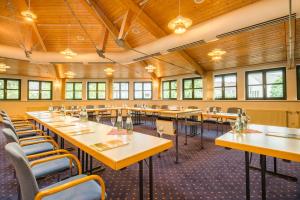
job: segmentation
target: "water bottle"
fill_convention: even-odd
[[[52,103],[51,103],[48,109],[48,110],[51,114],[53,112],[53,108]]]
[[[133,132],[133,125],[132,121],[131,114],[129,111],[127,116],[126,123],[126,129],[128,134],[132,134]]]
[[[64,105],[61,105],[60,112],[64,117],[65,115],[65,109]]]
[[[238,117],[235,124],[237,134],[238,133],[242,133],[243,129],[242,119],[241,118],[241,114],[238,114]]]
[[[120,110],[118,110],[117,122],[116,123],[117,130],[121,130],[123,127],[123,122],[122,115]]]
[[[245,111],[243,111],[241,119],[242,121],[243,126],[243,130],[247,130],[248,126],[248,118]]]
[[[88,121],[88,115],[85,107],[84,106],[81,108],[80,115],[80,121],[84,122]]]

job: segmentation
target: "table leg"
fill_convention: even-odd
[[[274,166],[274,173],[277,173],[277,158],[273,157],[273,161],[274,165],[273,168]]]
[[[85,164],[85,160],[84,162],[85,158],[85,153],[82,149],[81,154],[81,163],[83,172],[84,174]]]
[[[139,161],[139,199],[142,200],[143,198],[143,160]]]
[[[89,154],[87,153],[84,154],[86,155],[85,158],[86,156],[85,163],[85,172],[88,172],[88,167],[89,161],[88,163],[89,159]]]
[[[262,195],[262,200],[266,200],[266,156],[264,155],[260,155],[261,172],[261,179]]]
[[[149,157],[149,186],[150,190],[149,188],[150,192],[149,190],[150,194],[150,200],[153,200],[154,191],[153,182],[153,168],[152,157]]]
[[[250,200],[250,165],[249,156],[249,152],[245,152],[245,169],[246,175],[245,173],[246,177],[246,200]]]
[[[50,133],[50,130],[48,128],[47,130],[47,134],[49,137]]]
[[[90,156],[90,161],[89,166],[90,164],[90,171],[89,169],[91,175],[93,172],[93,158],[94,157]]]
[[[179,155],[178,146],[178,116],[176,116],[176,121],[175,122],[176,126],[175,124],[176,129],[175,127],[176,141],[176,159],[175,163],[177,164],[179,161],[179,157],[178,153]]]

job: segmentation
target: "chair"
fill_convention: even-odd
[[[5,128],[1,130],[3,132],[6,139],[6,142],[9,143],[14,142],[20,144],[20,145],[24,152],[27,156],[30,155],[46,152],[58,149],[58,146],[56,142],[51,139],[48,138],[51,136],[41,136],[33,138],[31,138],[32,140],[24,138],[25,139],[19,139],[17,135],[16,136],[12,130],[8,128]]]
[[[105,188],[104,181],[99,176],[95,175],[87,176],[81,174],[81,165],[78,170],[78,175],[64,180],[41,189],[39,187],[37,183],[36,179],[28,162],[25,158],[20,149],[16,143],[10,143],[5,146],[5,150],[7,153],[11,162],[15,169],[18,182],[20,186],[21,194],[23,200],[36,200],[45,199],[49,200],[62,199],[91,200],[100,199],[105,200]],[[98,182],[101,186],[101,187],[96,183]]]
[[[185,146],[187,143],[187,127],[190,127],[190,136],[195,136],[197,133],[197,129],[200,124],[202,125],[200,121],[198,119],[198,115],[201,113],[198,111],[196,112],[191,113],[193,114],[186,114],[182,117],[181,118],[182,126],[183,124],[185,131],[186,139]],[[198,107],[196,106],[188,106],[188,109],[198,109]]]
[[[242,108],[234,107],[230,107],[227,109],[227,113],[233,114],[237,114],[242,113]],[[225,125],[229,126],[231,121],[236,121],[232,119],[226,119],[225,121],[221,120],[223,121],[219,122],[222,126],[222,134],[224,131],[223,125]]]
[[[217,136],[219,131],[219,125],[218,127],[219,122],[219,119],[214,117],[209,117],[211,118],[204,119],[203,122],[208,124],[208,130],[209,132],[210,128],[209,124],[215,124],[217,128]],[[208,111],[211,113],[214,112],[214,109],[217,113],[221,112],[221,107],[217,107],[213,106],[215,107],[209,107]]]
[[[101,122],[103,122],[103,119],[110,119],[111,117],[111,112],[107,110],[105,111],[98,111],[97,114],[99,114],[101,117]],[[100,108],[98,109],[105,108],[105,105],[99,105],[96,107]]]
[[[14,126],[11,121],[7,120],[8,119],[3,119],[3,123],[4,127],[12,129],[16,135],[18,135],[19,138],[23,138],[35,136],[44,135],[44,133],[43,131],[39,129],[35,129],[35,126],[29,127],[25,127],[21,128],[17,126]]]

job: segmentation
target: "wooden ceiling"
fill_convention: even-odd
[[[128,47],[136,47],[156,40],[171,33],[167,26],[168,22],[178,15],[178,0],[108,0],[88,0],[96,5],[97,9],[93,9],[85,0],[68,0],[70,7],[75,12],[74,16],[64,0],[49,0],[45,1],[31,0],[31,8],[38,17],[34,24],[29,24],[21,17],[20,12],[26,9],[28,4],[27,0],[1,0],[0,5],[0,44],[18,47],[24,46],[28,49],[59,52],[68,47],[79,53],[95,52],[95,46],[102,48],[107,52],[118,52],[127,50],[118,46],[115,41],[121,27],[123,18],[128,11],[127,19],[128,23],[125,30],[125,41]],[[153,64],[158,68],[155,72],[157,77],[170,76],[191,73],[200,73],[204,71],[246,66],[286,60],[286,24],[269,26],[227,37],[178,52],[162,55],[157,60],[153,58],[126,66],[97,64],[71,64],[37,65],[24,61],[14,61],[10,59],[5,59],[12,67],[6,73],[33,76],[51,77],[56,76],[63,78],[66,71],[74,71],[77,78],[107,78],[102,69],[109,67],[115,68],[114,78],[148,78],[152,76],[143,69],[148,64]],[[206,0],[200,4],[195,4],[193,0],[181,0],[181,14],[192,19],[194,25],[258,1],[259,0],[237,0],[233,1],[223,0]],[[215,48],[219,48],[227,52],[219,62],[213,62],[207,54]],[[300,20],[296,20],[296,28],[295,57],[300,59]],[[80,20],[88,35],[83,30],[75,17]]]

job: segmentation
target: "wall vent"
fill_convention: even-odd
[[[169,49],[166,51],[171,52],[183,50],[188,48],[192,48],[190,47],[203,44],[206,42],[203,40],[199,40],[191,43],[186,44],[176,47]]]
[[[137,58],[133,59],[133,61],[139,61],[147,59],[152,57],[161,55],[161,53],[160,52],[156,53],[147,55]]]

